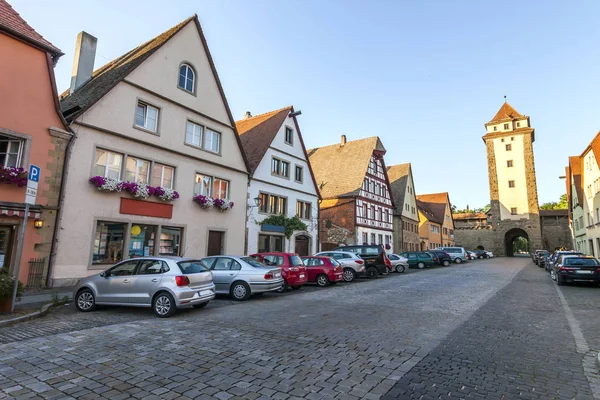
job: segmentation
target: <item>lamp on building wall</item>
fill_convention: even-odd
[[[39,229],[43,227],[43,220],[42,220],[39,219],[34,221],[34,227]]]
[[[253,208],[257,208],[261,206],[262,204],[262,199],[259,195],[253,199],[255,205],[247,205],[248,210],[249,209]]]

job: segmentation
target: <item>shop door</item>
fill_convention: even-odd
[[[296,253],[301,256],[306,256],[310,255],[309,252],[309,247],[310,241],[308,237],[303,235],[301,235],[296,237],[295,242],[295,253]]]
[[[207,256],[223,255],[223,232],[217,231],[209,231],[208,245],[207,252]]]
[[[11,252],[12,246],[12,226],[0,226],[0,270],[4,268],[8,269],[10,265]]]

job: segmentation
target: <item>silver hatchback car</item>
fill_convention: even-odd
[[[85,312],[94,310],[97,305],[112,305],[146,307],[151,307],[158,317],[168,317],[174,314],[177,308],[188,306],[202,308],[215,298],[215,287],[212,274],[202,262],[196,259],[177,257],[142,257],[123,261],[101,273],[81,279],[78,283],[74,291],[75,304],[78,310]]]
[[[217,294],[228,294],[235,300],[241,301],[249,299],[252,294],[260,293],[279,290],[284,284],[281,268],[277,267],[270,267],[250,257],[224,256],[210,256],[201,260],[212,272]]]

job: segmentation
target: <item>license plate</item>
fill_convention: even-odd
[[[577,270],[576,273],[579,274],[591,274],[594,272],[590,270]]]
[[[300,274],[299,277],[299,278],[303,279],[301,278],[305,278],[305,275],[304,274]]]
[[[208,294],[208,292],[206,291],[202,292],[204,291],[199,291],[198,294],[200,297],[204,296]]]
[[[280,275],[279,273],[275,273],[273,276],[275,277],[273,278],[277,278],[281,276]]]

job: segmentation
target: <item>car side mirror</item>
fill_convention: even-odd
[[[107,276],[106,272],[102,272],[101,274],[100,272],[100,276],[106,278],[107,278]]]

